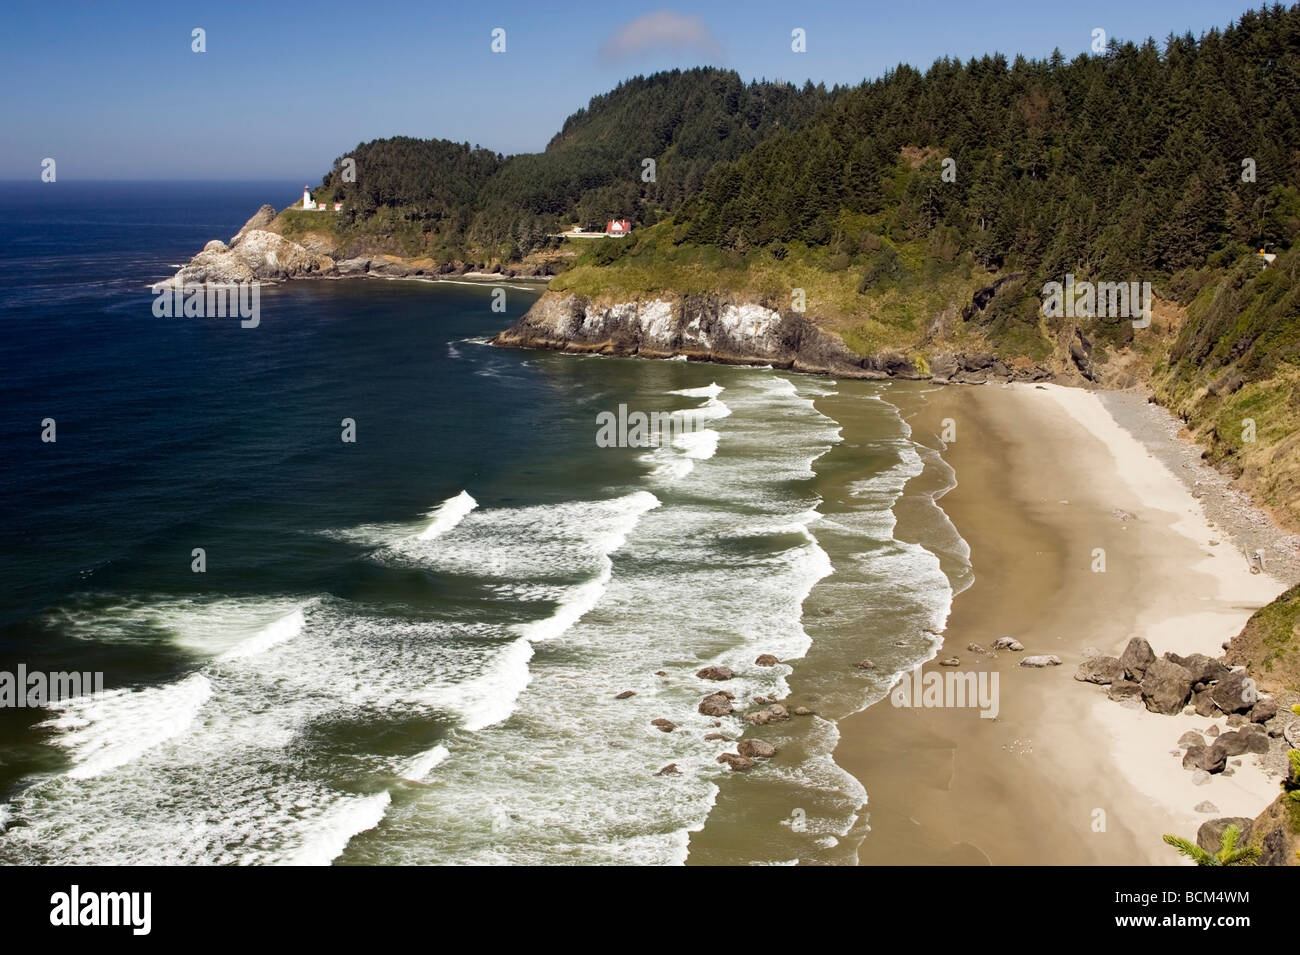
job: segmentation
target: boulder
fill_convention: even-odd
[[[680,775],[680,770],[675,762],[666,765],[654,774],[656,776],[671,776]]]
[[[1192,676],[1190,671],[1168,660],[1161,658],[1152,660],[1146,668],[1141,684],[1143,701],[1149,711],[1169,715],[1178,713],[1191,696]]]
[[[676,724],[669,720],[664,718],[657,718],[651,721],[651,725],[655,726],[663,732],[668,733],[673,732],[676,728]]]
[[[1265,728],[1257,724],[1244,724],[1240,730],[1221,734],[1213,745],[1217,747],[1222,747],[1227,756],[1236,756],[1247,752],[1259,754],[1267,754],[1270,748],[1269,739]]]
[[[1187,750],[1182,759],[1182,766],[1186,769],[1202,770],[1212,774],[1221,773],[1226,766],[1226,754],[1209,746],[1199,745],[1191,745]]]
[[[1023,644],[1009,636],[1004,636],[996,639],[993,644],[993,650],[1008,650],[1018,652],[1024,649]]]
[[[1286,842],[1286,835],[1281,828],[1273,828],[1268,831],[1260,843],[1262,853],[1257,864],[1267,866],[1278,866],[1291,864],[1295,857],[1287,851]]]
[[[1129,642],[1119,659],[1121,665],[1127,678],[1139,682],[1143,679],[1147,668],[1156,659],[1148,641],[1140,637],[1134,637]]]
[[[1194,653],[1185,657],[1172,653],[1166,653],[1165,658],[1178,665],[1182,666],[1192,672],[1194,682],[1208,684],[1221,680],[1230,672],[1228,667],[1220,661],[1204,654]]]
[[[1194,807],[1194,811],[1202,813],[1215,813],[1219,811],[1218,806],[1207,800],[1198,804]]]
[[[1032,655],[1023,658],[1018,665],[1024,667],[1041,668],[1060,665],[1062,661],[1056,655]]]
[[[1251,709],[1258,701],[1258,696],[1248,691],[1245,681],[1248,676],[1244,669],[1232,671],[1220,679],[1210,691],[1214,701],[1221,711],[1227,714],[1243,713]]]
[[[796,706],[792,712],[796,716],[807,716],[812,715],[812,711],[808,708],[803,706]]]
[[[1211,738],[1214,738],[1219,736],[1221,732],[1220,728],[1216,725],[1211,725],[1206,731],[1206,735]]]
[[[369,270],[371,260],[367,257],[359,257],[355,258],[345,259],[336,263],[336,270],[340,276],[357,276],[366,274]]]
[[[697,671],[696,676],[699,678],[714,681],[725,681],[730,680],[734,677],[734,673],[729,667],[723,666],[709,666]]]
[[[855,668],[866,670],[871,670],[876,668],[876,664],[870,660],[867,659],[854,664]]]
[[[728,764],[733,771],[740,771],[747,770],[753,767],[756,763],[755,759],[731,753],[725,753],[717,756],[717,762]]]
[[[1212,696],[1208,690],[1201,690],[1193,693],[1191,700],[1194,711],[1197,715],[1204,717],[1211,717],[1215,715],[1217,711]]]
[[[988,652],[982,646],[973,642],[968,644],[966,649],[970,652],[978,654],[985,654]]]
[[[1141,694],[1141,688],[1139,683],[1121,679],[1116,681],[1110,685],[1108,692],[1108,697],[1112,700],[1123,701],[1123,700],[1139,698]]]
[[[751,712],[745,715],[745,720],[756,725],[768,725],[771,721],[771,716],[765,709]]]
[[[371,259],[369,273],[392,278],[398,278],[410,276],[415,270],[406,262],[395,256],[382,256]]]
[[[939,661],[939,666],[952,667],[960,666],[960,659],[957,657],[949,657]]]
[[[636,695],[635,691],[627,690],[617,694],[614,698],[617,700],[621,700],[630,698]]]
[[[1260,725],[1261,733],[1252,734],[1245,742],[1245,751],[1252,752],[1258,756],[1263,756],[1269,752],[1269,732]],[[1249,723],[1246,728],[1249,729]]]
[[[1100,685],[1109,685],[1123,678],[1123,670],[1117,657],[1100,655],[1088,658],[1081,663],[1074,676],[1075,681],[1088,682]]]
[[[721,733],[714,732],[707,734],[703,737],[705,741],[713,741],[718,740],[727,741],[731,741],[733,738]]]
[[[745,739],[740,741],[737,748],[739,754],[744,757],[753,758],[769,758],[776,754],[776,748],[766,741],[754,739]]]
[[[202,284],[227,285],[254,281],[277,280],[314,274],[333,274],[335,267],[334,260],[327,255],[313,252],[279,234],[253,229],[238,236],[230,246],[211,243],[170,279],[159,284],[166,287],[187,286]]]
[[[1249,743],[1246,735],[1234,731],[1224,733],[1215,740],[1213,747],[1217,749],[1226,757],[1237,756],[1248,751]]]
[[[778,658],[771,654],[761,654],[756,658],[755,663],[756,665],[764,667],[773,666],[781,662]]]
[[[1275,701],[1271,700],[1261,699],[1254,704],[1248,715],[1253,724],[1261,724],[1266,722],[1278,714],[1278,707]]]
[[[734,708],[730,695],[722,692],[707,695],[698,706],[698,712],[703,715],[710,716],[725,716],[731,714]]]
[[[959,366],[957,357],[947,352],[936,354],[930,357],[929,362],[931,373],[935,381],[946,382],[951,376],[957,372]],[[941,316],[935,316],[931,321],[931,326],[942,327]]]
[[[771,721],[782,721],[790,719],[790,715],[787,709],[784,705],[778,703],[767,706],[767,711],[770,717]]]
[[[1178,741],[1178,745],[1183,748],[1193,745],[1206,745],[1205,739],[1198,732],[1189,730],[1182,735]]]

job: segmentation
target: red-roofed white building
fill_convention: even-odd
[[[606,235],[615,236],[620,236],[625,235],[630,232],[631,228],[630,220],[610,220],[607,224],[606,231]]]

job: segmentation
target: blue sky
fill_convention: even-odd
[[[333,159],[363,140],[398,134],[468,141],[505,153],[541,150],[566,116],[628,75],[707,62],[736,69],[743,77],[855,84],[903,61],[923,68],[942,55],[970,58],[990,51],[1044,57],[1058,46],[1068,57],[1087,50],[1095,26],[1125,40],[1226,26],[1252,5],[1246,0],[1097,0],[1086,3],[1045,0],[806,1],[760,0],[688,4],[610,0],[446,3],[321,1],[264,3],[10,3],[0,15],[0,74],[5,102],[0,128],[0,179],[37,179],[44,156],[57,159],[59,179],[298,179],[315,184]],[[789,36],[796,26],[807,31],[807,53],[792,53]],[[506,53],[491,52],[491,30],[506,29]],[[206,53],[191,52],[191,30],[206,30]]]

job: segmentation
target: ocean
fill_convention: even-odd
[[[539,291],[504,279],[506,312],[494,311],[491,284],[411,281],[306,281],[262,288],[257,328],[233,318],[155,318],[149,287],[215,238],[228,239],[261,204],[288,205],[300,183],[0,183],[0,528],[0,670],[102,672],[104,692],[0,712],[0,863],[322,864],[849,863],[869,831],[869,780],[853,779],[833,763],[837,720],[883,698],[895,674],[933,656],[954,595],[971,582],[969,551],[939,503],[956,481],[937,436],[920,427],[928,384],[836,381],[775,370],[496,349],[486,340],[525,312]],[[659,447],[601,447],[597,421],[621,409],[668,415],[680,429]],[[756,730],[739,720],[749,698],[790,696],[816,713]],[[740,774],[715,761],[742,731],[778,745],[778,757]],[[716,720],[696,712],[701,697],[721,687],[736,695],[738,713]],[[713,684],[694,675],[709,664],[733,667],[735,679]]]

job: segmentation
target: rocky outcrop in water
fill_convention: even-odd
[[[213,239],[170,279],[157,284],[164,286],[209,284],[224,285],[253,281],[270,282],[306,278],[341,278],[370,277],[383,278],[436,277],[458,275],[490,279],[495,276],[476,271],[467,263],[438,262],[428,256],[410,258],[365,248],[369,243],[357,240],[340,245],[328,233],[308,232],[295,241],[277,232],[277,213],[273,206],[263,205],[228,242]],[[551,274],[551,266],[543,261],[502,269],[499,264],[492,268],[500,279]]]
[[[321,251],[314,251],[263,228],[274,215],[274,210],[264,205],[228,243],[214,239],[172,278],[161,285],[191,285],[206,284],[227,285],[255,281],[275,281],[312,275],[334,274],[335,260]]]
[[[848,348],[839,337],[825,330],[803,313],[779,310],[772,301],[748,301],[724,295],[685,296],[678,300],[659,298],[606,304],[574,294],[548,292],[513,326],[495,337],[493,344],[606,355],[663,358],[683,356],[689,359],[734,364],[760,364],[801,372],[830,374],[848,378],[931,378],[956,381],[1013,380],[1038,380],[1052,376],[1042,366],[1014,367],[995,356],[940,353],[931,357],[930,367],[895,350],[862,357]]]

